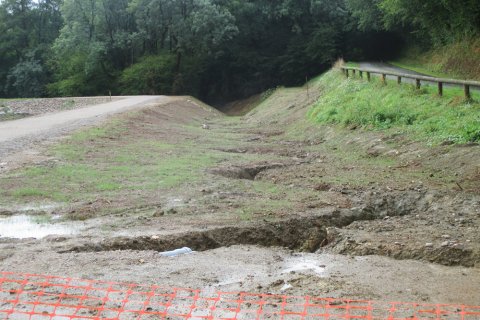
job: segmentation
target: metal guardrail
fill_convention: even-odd
[[[460,80],[452,79],[440,78],[418,75],[407,74],[394,72],[387,72],[379,70],[367,69],[355,67],[347,67],[343,66],[345,67],[341,67],[342,72],[348,77],[350,76],[350,71],[352,71],[354,77],[358,71],[360,77],[363,78],[364,72],[369,82],[371,79],[371,74],[377,74],[381,75],[382,81],[384,83],[386,83],[386,76],[392,76],[397,77],[398,84],[401,84],[403,78],[415,80],[416,88],[419,89],[421,88],[421,81],[424,81],[433,83],[437,83],[438,89],[438,93],[441,97],[443,94],[443,88],[444,84],[457,85],[463,86],[464,89],[465,99],[472,100],[470,88],[473,87],[480,88],[480,82],[476,81]]]

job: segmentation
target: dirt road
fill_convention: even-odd
[[[61,135],[83,126],[97,123],[110,115],[144,107],[152,103],[163,103],[171,100],[171,98],[163,96],[135,96],[111,102],[78,109],[65,111],[11,121],[0,122],[0,160],[11,152],[20,150],[27,145],[37,143],[45,139]]]

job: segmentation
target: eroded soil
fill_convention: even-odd
[[[299,99],[300,92],[292,90],[273,98],[277,108],[259,108],[241,118],[228,117],[188,97],[119,116],[97,128],[84,130],[68,138],[38,146],[34,152],[15,154],[21,166],[12,166],[0,172],[0,214],[4,216],[27,214],[41,217],[39,223],[63,223],[76,229],[72,235],[53,235],[40,239],[0,238],[0,270],[200,288],[214,287],[223,290],[281,293],[343,298],[470,304],[478,305],[480,301],[480,185],[480,146],[429,146],[398,133],[367,132],[315,126],[304,120],[310,97]],[[169,259],[157,253],[187,246],[198,252]]]

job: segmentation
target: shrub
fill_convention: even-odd
[[[169,54],[162,54],[164,55],[149,56],[144,58],[139,62],[124,70],[120,78],[121,94],[130,94],[134,95],[143,94],[170,94],[172,91],[172,87],[174,80],[174,70],[175,60],[173,56]]]

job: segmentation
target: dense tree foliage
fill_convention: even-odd
[[[58,35],[63,22],[60,12],[61,0],[2,0],[0,4],[0,96],[36,96],[43,95],[46,83],[49,79],[49,73],[46,66],[51,55],[51,45]],[[36,86],[34,89],[28,86]]]
[[[109,91],[118,94],[192,94],[211,101],[223,101],[253,94],[274,86],[300,84],[307,78],[325,70],[339,57],[358,59],[383,59],[398,51],[403,39],[413,39],[429,45],[436,45],[478,35],[480,28],[480,4],[477,0],[199,0],[0,0],[0,96],[56,96],[105,94]]]
[[[394,29],[411,32],[417,41],[422,41],[432,45],[440,45],[470,37],[478,36],[480,32],[480,2],[477,0],[424,0],[420,1],[410,0],[346,0],[352,15],[358,19],[358,26],[364,30],[373,29]]]

